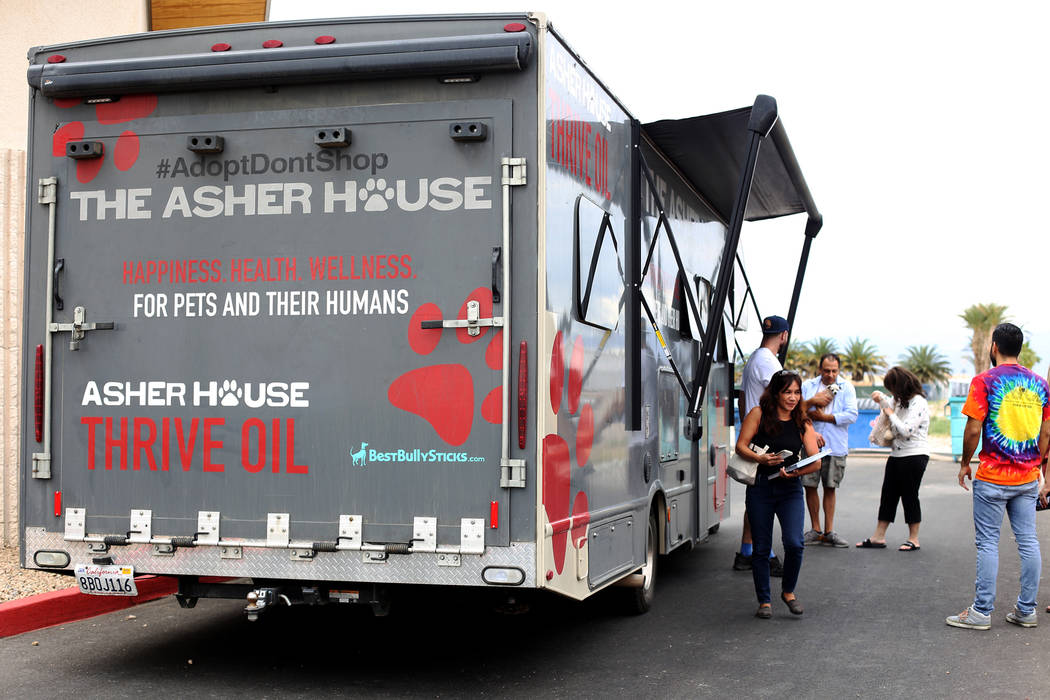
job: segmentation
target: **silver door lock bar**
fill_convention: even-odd
[[[504,323],[503,317],[480,318],[480,303],[474,299],[467,302],[467,318],[451,320],[429,320],[421,321],[421,329],[460,328],[467,328],[468,335],[475,336],[480,335],[480,327],[502,327]]]
[[[78,351],[80,342],[84,339],[86,331],[103,330],[114,330],[114,322],[86,322],[86,312],[84,306],[78,306],[74,308],[74,319],[72,323],[51,323],[49,329],[52,332],[56,332],[67,331],[71,332],[71,340],[69,345],[70,351]]]

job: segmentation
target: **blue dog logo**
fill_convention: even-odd
[[[352,462],[354,466],[368,466],[365,458],[366,454],[366,450],[368,443],[362,441],[360,450],[356,452],[351,451],[350,454],[352,458]]]

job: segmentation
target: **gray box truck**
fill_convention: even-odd
[[[303,21],[168,31],[36,48],[30,51],[29,178],[25,278],[21,541],[23,566],[72,574],[85,594],[133,595],[138,574],[178,576],[180,604],[191,606],[201,597],[244,598],[250,618],[276,603],[367,602],[380,612],[398,583],[546,590],[581,599],[619,582],[630,608],[644,612],[653,600],[657,556],[705,540],[729,511],[726,465],[732,450],[734,333],[756,306],[737,251],[742,221],[808,213],[790,316],[794,315],[810,244],[822,223],[770,97],[733,112],[643,125],[603,86],[540,13]]]

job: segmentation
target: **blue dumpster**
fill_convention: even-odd
[[[869,440],[869,436],[871,432],[871,423],[876,419],[880,412],[877,408],[858,408],[858,419],[848,427],[848,445],[849,449],[869,449],[869,448],[890,450],[873,444]]]
[[[882,448],[873,444],[869,440],[871,429],[871,424],[879,414],[879,410],[872,408],[859,408],[858,413],[858,420],[848,426],[848,446],[849,450],[858,449],[884,449],[888,452],[889,448]],[[740,426],[739,412],[735,413],[735,423],[737,434],[739,434]],[[864,402],[874,405],[869,399]]]
[[[950,410],[950,425],[953,459],[957,461],[961,459],[963,444],[963,436],[964,430],[968,417],[962,414],[962,408],[966,400],[966,396],[951,396],[948,403]],[[980,440],[974,455],[980,452]]]

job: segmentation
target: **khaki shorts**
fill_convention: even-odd
[[[801,482],[804,487],[816,488],[822,482],[826,488],[838,488],[843,479],[846,466],[846,456],[825,456],[821,461],[821,470],[801,476]]]

